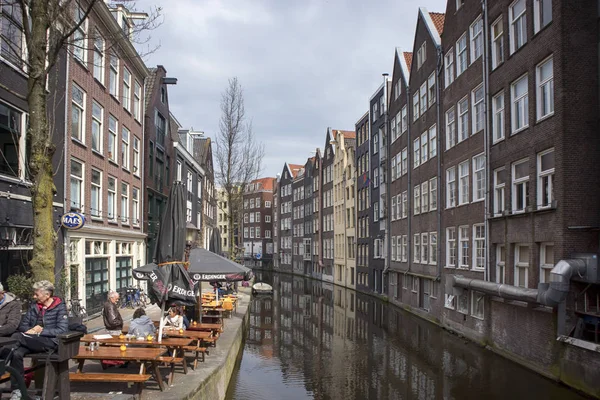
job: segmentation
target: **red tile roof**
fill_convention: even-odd
[[[274,187],[274,183],[276,179],[271,177],[266,177],[268,178],[260,178],[252,181],[251,184],[260,184],[260,188],[264,190],[273,190]]]
[[[436,28],[440,35],[442,35],[444,27],[445,15],[444,13],[440,13],[430,12],[430,16]]]
[[[288,164],[288,166],[292,173],[292,176],[295,178],[300,170],[304,168],[304,165],[292,164]]]
[[[407,66],[409,72],[410,72],[412,63],[413,53],[411,52],[405,52],[403,53]]]
[[[356,134],[354,131],[336,130],[332,130],[332,132],[334,135],[334,137],[336,133],[340,133],[347,139],[352,139],[356,138]]]

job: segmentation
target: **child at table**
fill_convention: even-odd
[[[184,320],[181,314],[181,310],[179,308],[175,307],[171,307],[168,312],[168,316],[166,319],[166,325],[171,329],[185,329]]]

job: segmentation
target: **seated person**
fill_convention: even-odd
[[[133,335],[137,337],[144,337],[150,334],[154,334],[156,332],[156,328],[153,322],[146,314],[144,308],[139,308],[134,311],[132,322],[131,320],[129,329],[128,334]]]
[[[28,354],[48,351],[56,349],[58,345],[57,335],[63,334],[68,331],[68,318],[66,304],[59,298],[53,296],[54,286],[51,282],[44,280],[35,283],[33,286],[35,302],[32,303],[28,311],[22,319],[17,332],[11,336],[18,341],[15,345],[3,348],[0,352],[0,358],[9,361],[12,367],[22,376],[24,372],[23,357]],[[11,400],[21,400],[21,393],[15,380],[11,377]]]
[[[15,295],[9,292],[5,292],[1,283],[0,286],[0,336],[10,336],[17,330],[21,317],[22,304],[15,296]]]
[[[183,318],[181,315],[181,311],[179,308],[175,307],[171,307],[168,312],[169,313],[167,318],[166,319],[166,325],[171,329],[185,329],[184,323],[183,322]]]

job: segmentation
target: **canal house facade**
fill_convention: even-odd
[[[321,279],[329,282],[333,281],[334,240],[334,219],[333,196],[333,166],[335,157],[334,155],[335,149],[332,143],[333,137],[331,128],[327,128],[322,164],[323,171],[322,174],[321,197],[321,226],[322,232],[320,266]]]
[[[130,29],[129,11],[123,7],[113,10],[115,18],[104,2],[98,2],[82,26],[85,43],[72,51],[68,58],[68,84],[66,88],[68,107],[66,128],[65,163],[69,180],[65,186],[66,210],[84,214],[86,222],[81,229],[67,231],[69,265],[78,272],[72,274],[71,286],[76,293],[72,297],[86,299],[84,304],[90,314],[99,310],[105,301],[109,289],[119,290],[132,284],[131,269],[146,263],[146,235],[143,231],[143,172],[144,114],[145,82],[149,72],[127,36],[112,33]]]
[[[363,291],[368,291],[369,285],[369,241],[370,201],[370,157],[370,135],[369,112],[366,112],[355,125],[356,139],[355,163],[357,180],[355,187],[356,193],[355,197],[356,217],[356,289]]]
[[[274,250],[273,247],[273,214],[274,210],[273,199],[273,190],[276,180],[275,178],[268,177],[256,179],[250,182],[243,196],[243,225],[242,223],[244,254],[244,262],[247,267],[259,267],[268,268],[272,266]]]
[[[292,183],[292,247],[293,251],[292,258],[292,269],[294,273],[300,274],[304,274],[304,244],[305,226],[304,222],[305,214],[305,166],[302,166],[296,173]]]

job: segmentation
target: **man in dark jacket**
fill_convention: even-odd
[[[48,351],[56,349],[58,345],[57,335],[68,332],[68,318],[66,304],[59,298],[53,296],[54,286],[50,281],[40,281],[33,285],[35,303],[33,303],[19,325],[18,332],[11,336],[17,340],[16,345],[11,348],[3,348],[0,352],[0,358],[7,359],[10,354],[11,365],[20,375],[24,375],[23,357],[28,354]],[[11,378],[11,387],[12,391],[11,400],[18,400],[22,397],[16,381]]]
[[[105,304],[102,313],[105,327],[108,333],[112,335],[118,335],[121,333],[123,326],[123,321],[118,309],[117,304],[119,297],[119,293],[111,290],[108,296],[108,300]]]
[[[13,293],[5,292],[1,283],[0,286],[0,336],[11,336],[18,328],[21,316],[22,303],[17,299]]]

